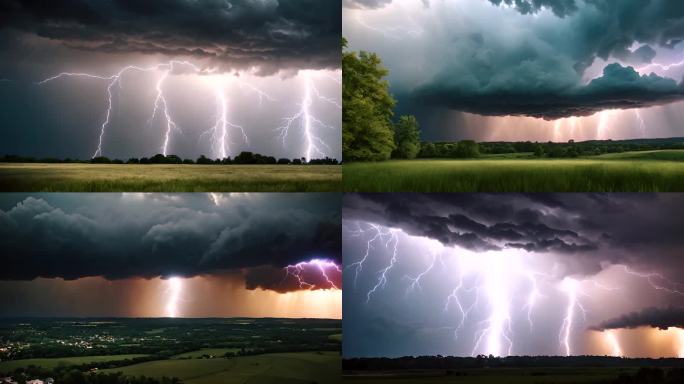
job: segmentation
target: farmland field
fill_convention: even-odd
[[[170,360],[154,361],[107,370],[102,372],[122,372],[127,376],[143,376],[159,378],[166,376],[178,377],[187,384],[222,383],[314,383],[330,383],[341,382],[341,360],[338,352],[299,352],[297,353],[280,353],[238,357],[227,359],[222,358],[210,359]]]
[[[629,152],[574,159],[539,159],[529,155],[503,156],[486,156],[476,159],[430,159],[400,160],[372,163],[353,163],[344,165],[344,190],[351,192],[538,192],[667,192],[684,191],[684,150],[662,150],[658,151]]]
[[[35,163],[0,163],[0,191],[5,192],[194,192],[318,192],[337,191],[341,189],[341,166],[333,165],[223,165],[113,164],[83,164],[79,163],[59,164]]]
[[[0,362],[0,372],[8,372],[20,368],[24,368],[33,365],[51,369],[61,365],[67,366],[103,362],[117,361],[149,356],[145,354],[126,354],[122,355],[111,355],[89,356],[50,358],[43,358],[25,359],[4,361]]]

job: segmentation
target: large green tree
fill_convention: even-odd
[[[394,127],[394,140],[396,148],[393,154],[394,158],[413,159],[417,156],[421,149],[420,140],[420,135],[418,122],[414,116],[401,116],[399,120]]]
[[[345,161],[376,161],[389,159],[395,147],[391,120],[396,100],[390,95],[388,82],[384,78],[390,72],[382,66],[380,58],[376,54],[361,51],[360,53],[345,51],[347,45],[346,40],[342,38],[343,55],[342,59],[343,81],[343,157]]]

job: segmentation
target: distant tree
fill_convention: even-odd
[[[140,162],[141,161],[137,158],[129,158],[127,161],[128,164],[139,164]]]
[[[252,152],[244,151],[243,151],[234,158],[234,163],[237,164],[255,164],[256,162],[255,156]]]
[[[280,158],[279,160],[278,158],[277,164],[290,164],[291,162],[291,160],[286,158]]]
[[[534,148],[534,156],[539,157],[543,157],[545,153],[543,148],[542,145],[537,143]]]
[[[342,59],[343,83],[342,98],[344,107],[342,112],[343,144],[343,159],[353,161],[376,161],[389,159],[391,154],[395,147],[391,120],[396,100],[389,94],[389,83],[384,79],[389,71],[383,67],[380,59],[376,54],[363,51],[359,53],[344,51]],[[342,49],[347,48],[347,42],[342,38]]]
[[[113,161],[112,159],[112,164],[124,164],[124,161],[120,159],[114,159]]]
[[[435,144],[431,142],[422,142],[419,154],[419,157],[426,158],[431,158],[436,157],[437,153]]]
[[[196,163],[191,159],[187,159],[187,158],[183,160],[183,164],[192,164]]]
[[[291,164],[296,165],[301,165],[302,163],[301,159],[296,158],[292,160]]]
[[[182,160],[179,156],[175,155],[168,155],[166,156],[165,157],[165,163],[170,164],[181,164],[182,162]]]
[[[111,162],[112,161],[108,158],[103,156],[98,156],[100,157],[95,157],[91,159],[91,163],[96,164],[110,164]]]
[[[418,154],[421,148],[420,145],[420,135],[419,126],[417,120],[414,116],[401,116],[398,122],[394,126],[394,137],[395,149],[393,153],[393,158],[414,159]]]
[[[209,159],[203,155],[202,155],[197,159],[196,163],[199,164],[210,164],[213,162],[211,161],[213,160]]]
[[[458,143],[458,150],[459,157],[464,158],[474,158],[479,157],[479,148],[478,143],[472,140],[463,140]]]

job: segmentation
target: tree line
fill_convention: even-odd
[[[335,165],[339,164],[337,159],[327,157],[319,159],[311,159],[307,162],[305,158],[296,158],[292,159],[286,158],[276,158],[272,156],[266,156],[256,153],[244,151],[233,158],[229,157],[221,159],[214,159],[206,157],[202,155],[195,160],[186,158],[184,159],[176,155],[169,155],[157,154],[151,157],[131,158],[125,161],[120,159],[112,159],[102,156],[95,157],[89,160],[85,160],[66,158],[62,159],[54,158],[38,158],[14,155],[6,155],[0,158],[0,162],[15,163],[81,163],[104,164],[192,164],[215,165],[229,165],[234,164],[239,165],[248,164],[281,165]]]

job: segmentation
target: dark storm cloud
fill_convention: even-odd
[[[602,110],[644,108],[682,100],[683,90],[679,78],[669,79],[652,75],[640,77],[626,65],[638,67],[646,63],[680,61],[677,52],[667,53],[684,38],[684,2],[663,0],[482,0],[471,2],[435,2],[431,10],[414,15],[414,26],[397,25],[393,18],[387,16],[385,26],[380,15],[373,15],[373,29],[394,31],[412,28],[414,33],[406,39],[387,40],[385,48],[373,39],[381,39],[362,26],[349,21],[350,46],[379,52],[391,72],[390,76],[393,92],[406,112],[411,113],[432,106],[490,116],[528,116],[549,119],[590,115]],[[600,69],[592,67],[599,59],[605,74],[587,84],[587,79]],[[406,45],[412,47],[412,55],[402,54]],[[397,6],[395,18],[403,11]],[[425,68],[417,74],[416,68]],[[372,35],[364,41],[364,35]]]
[[[577,11],[577,6],[575,0],[488,0],[493,4],[498,5],[505,4],[513,7],[523,14],[530,14],[539,12],[541,9],[546,8],[551,10],[557,17],[563,17]]]
[[[40,277],[74,279],[87,276],[103,276],[111,279],[178,275],[185,276],[217,273],[221,271],[266,266],[277,268],[314,258],[340,259],[341,248],[340,235],[339,196],[322,194],[291,195],[287,194],[211,197],[203,194],[151,195],[126,195],[100,194],[90,195],[49,194],[36,197],[3,196],[2,203],[12,208],[0,210],[0,247],[3,251],[0,279],[22,280]]]
[[[539,220],[543,215],[540,210],[513,204],[509,205],[498,203],[498,195],[437,195],[433,196],[408,194],[369,194],[352,196],[345,199],[345,219],[370,221],[390,227],[400,228],[409,234],[434,239],[446,245],[455,245],[476,251],[497,250],[507,247],[520,248],[536,252],[556,251],[569,253],[596,249],[599,245],[590,238],[570,229],[572,223],[560,221],[553,224],[547,224]]]
[[[208,60],[211,64],[226,69],[244,68],[256,66],[265,74],[284,69],[339,68],[340,56],[339,41],[341,30],[341,10],[339,1],[301,0],[209,0],[205,1],[163,0],[138,1],[128,0],[100,1],[76,0],[50,1],[25,1],[11,0],[0,3],[0,22],[4,36],[4,55],[11,55],[14,46],[27,36],[40,36],[67,47],[90,52],[159,54],[171,57],[184,57]],[[18,36],[11,34],[18,31]]]
[[[599,330],[625,328],[651,327],[665,330],[670,327],[684,328],[684,307],[678,307],[658,308],[650,307],[637,312],[629,313],[619,317],[605,321],[593,329]]]
[[[514,248],[538,253],[549,252],[568,255],[573,273],[591,274],[601,271],[603,262],[631,265],[638,269],[648,270],[652,268],[669,271],[674,275],[684,270],[684,262],[680,256],[684,241],[680,231],[684,223],[684,197],[678,195],[658,194],[450,194],[400,194],[345,194],[343,213],[345,221],[363,221],[400,229],[410,235],[427,237],[448,245],[453,245],[476,251],[481,251]],[[648,252],[649,258],[635,257],[642,252]]]
[[[372,9],[381,8],[391,3],[393,0],[343,0],[343,6],[349,8]]]
[[[560,89],[552,83],[537,84],[535,88],[520,86],[495,85],[479,83],[472,89],[459,84],[450,83],[447,79],[433,81],[430,85],[416,91],[414,98],[435,105],[443,105],[457,110],[491,116],[520,115],[542,118],[549,120],[573,116],[588,116],[606,109],[633,109],[666,104],[684,99],[684,87],[671,79],[658,76],[652,73],[648,75],[641,75],[631,66],[625,67],[616,63],[605,66],[602,77],[594,79],[585,86]]]

